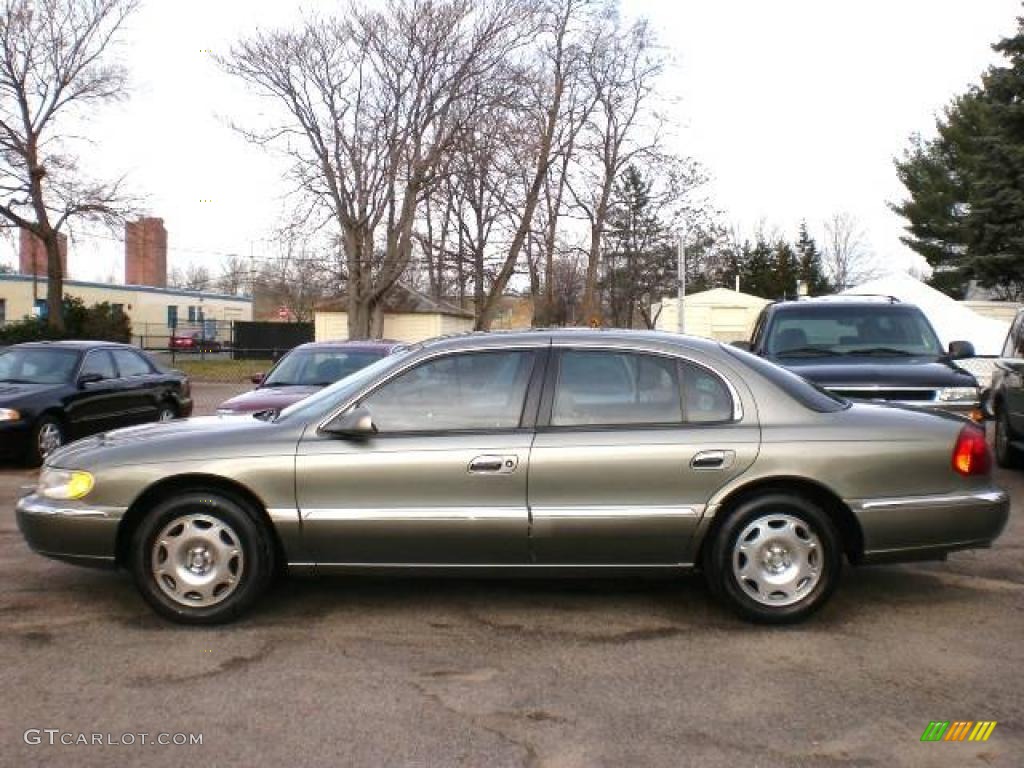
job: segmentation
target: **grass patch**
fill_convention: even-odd
[[[197,355],[195,360],[184,355],[176,355],[173,363],[167,358],[166,365],[185,372],[193,381],[218,382],[248,382],[251,376],[258,373],[266,373],[274,363],[270,360],[245,360],[213,359],[201,360]]]

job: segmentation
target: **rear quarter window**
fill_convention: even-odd
[[[816,386],[789,370],[774,364],[758,356],[728,345],[721,346],[730,355],[769,381],[793,399],[808,409],[822,413],[836,412],[847,409],[850,404],[846,399],[839,397]]]

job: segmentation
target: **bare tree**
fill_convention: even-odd
[[[60,255],[59,234],[76,219],[112,224],[123,219],[129,205],[122,189],[122,180],[106,181],[91,179],[80,166],[77,138],[67,130],[67,118],[126,95],[127,69],[110,61],[112,47],[127,17],[136,9],[139,0],[4,0],[0,16],[0,192],[5,200],[0,205],[2,225],[26,230],[43,242],[47,255],[49,327],[63,331],[62,297],[64,276]]]
[[[245,133],[252,141],[281,148],[292,161],[292,176],[303,196],[337,228],[346,264],[349,332],[354,339],[381,333],[383,300],[410,264],[418,206],[464,133],[474,127],[491,102],[502,97],[503,74],[513,53],[530,37],[531,4],[513,0],[388,0],[379,11],[355,5],[344,19],[307,21],[299,30],[259,33],[235,46],[229,56],[219,59],[223,68],[279,102],[288,118],[269,130]]]
[[[215,282],[217,289],[223,293],[233,295],[239,295],[251,284],[253,277],[252,273],[253,267],[249,260],[237,255],[232,255],[221,265],[220,273]]]
[[[206,266],[191,263],[183,270],[179,268],[173,268],[168,275],[168,285],[175,288],[197,291],[208,291],[214,281],[210,271]]]
[[[316,305],[331,296],[333,282],[325,278],[325,261],[310,255],[308,251],[300,250],[296,243],[286,243],[281,253],[261,266],[256,281],[256,291],[275,305],[286,308],[291,316],[298,322],[313,322]]]
[[[878,273],[873,261],[873,257],[865,241],[865,234],[858,220],[851,213],[841,212],[833,215],[824,223],[825,237],[824,251],[822,259],[823,266],[831,281],[839,292],[857,284],[875,278]]]
[[[521,118],[536,129],[535,138],[530,150],[531,159],[519,218],[503,261],[483,301],[477,308],[476,329],[488,330],[533,228],[534,215],[548,180],[553,159],[569,149],[571,134],[565,130],[567,113],[579,109],[573,98],[574,84],[581,75],[582,27],[594,4],[591,0],[546,0],[541,9],[539,56],[532,69],[523,73],[528,88],[534,91]]]
[[[590,322],[599,317],[598,277],[601,249],[615,183],[628,165],[654,153],[660,139],[659,125],[643,125],[656,81],[664,67],[663,57],[654,45],[654,37],[647,21],[643,19],[624,29],[616,13],[607,13],[593,31],[587,66],[587,76],[595,95],[596,107],[582,139],[584,159],[579,166],[579,180],[570,185],[576,203],[589,221],[590,239],[582,314]]]

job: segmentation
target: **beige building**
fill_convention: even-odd
[[[1011,323],[1015,317],[1017,312],[1023,305],[1019,303],[1006,301],[984,300],[968,300],[959,302],[980,315],[1009,323]]]
[[[131,285],[127,286],[71,280],[64,280],[65,294],[79,298],[87,305],[107,302],[125,312],[131,321],[133,336],[146,338],[146,346],[161,346],[161,338],[165,344],[172,327],[198,329],[203,321],[207,323],[241,320],[252,320],[252,302],[250,298],[187,290]],[[30,275],[6,274],[0,276],[0,323],[14,321],[43,312],[48,283],[45,278]]]
[[[763,298],[725,288],[717,288],[686,296],[684,300],[684,332],[691,335],[702,336],[724,342],[749,339],[755,322],[760,312],[770,301]],[[652,306],[652,314],[657,317],[656,328],[663,331],[678,332],[678,299],[666,297],[659,303]]]
[[[391,293],[385,303],[382,338],[408,342],[415,342],[438,336],[471,331],[474,324],[473,314],[445,301],[438,301],[410,287],[399,285]],[[315,311],[315,341],[344,340],[348,338],[347,304],[344,296],[321,303]]]

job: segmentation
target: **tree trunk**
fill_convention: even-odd
[[[63,268],[60,251],[60,241],[58,232],[50,230],[44,241],[47,257],[47,269],[48,283],[47,287],[48,327],[56,333],[61,334],[65,331],[65,325],[63,309]]]
[[[603,234],[603,211],[595,216],[595,222],[591,227],[591,241],[588,259],[582,308],[582,320],[588,324],[600,324],[602,320],[597,294],[597,275],[600,256],[600,247]]]

